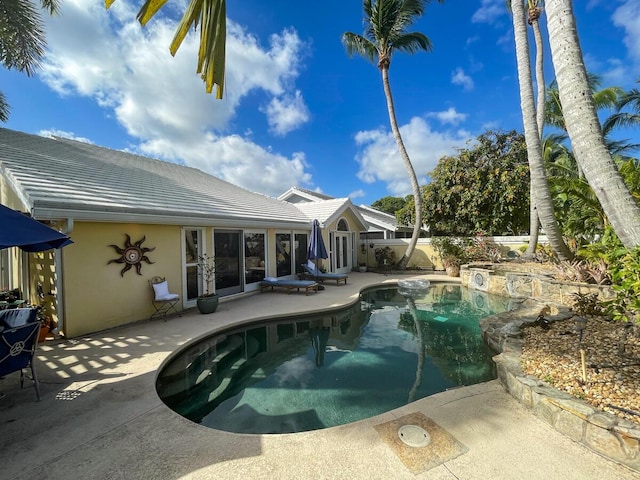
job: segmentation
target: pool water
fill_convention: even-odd
[[[429,290],[410,297],[396,287],[372,288],[362,292],[360,302],[351,307],[323,314],[289,317],[242,327],[215,334],[184,349],[165,365],[157,378],[157,390],[161,398],[169,407],[190,420],[209,427],[237,433],[290,433],[331,427],[371,417],[419,399],[454,387],[474,384],[494,379],[496,371],[491,352],[481,338],[478,319],[510,309],[509,300],[449,284],[432,284]]]

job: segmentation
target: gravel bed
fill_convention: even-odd
[[[624,344],[625,323],[611,321],[601,317],[590,317],[583,332],[582,341],[576,323],[573,319],[551,322],[546,329],[538,325],[531,325],[523,328],[525,341],[521,358],[521,365],[525,373],[534,376],[556,388],[583,400],[600,409],[624,418],[640,425],[640,335],[636,335],[640,328],[635,327],[635,334],[628,335]],[[581,349],[585,351],[586,382],[583,381]]]

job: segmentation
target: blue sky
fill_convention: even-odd
[[[0,86],[11,106],[11,116],[5,127],[34,134],[55,134],[193,166],[248,189],[275,196],[295,185],[367,205],[386,195],[403,196],[412,192],[390,130],[380,73],[376,67],[360,57],[349,58],[340,40],[343,32],[363,33],[363,13],[361,0],[329,0],[308,4],[282,0],[228,0],[227,87],[222,101],[204,93],[204,86],[195,72],[197,35],[190,34],[174,59],[167,51],[175,28],[171,18],[182,12],[184,1],[169,1],[162,16],[154,19],[143,29],[134,19],[143,0],[117,0],[108,12],[101,0],[63,0],[61,16],[46,19],[48,51],[42,68],[34,78],[12,71],[0,70]],[[398,54],[392,58],[390,77],[398,120],[408,152],[423,184],[441,156],[451,154],[488,129],[522,130],[512,25],[503,0],[451,0],[442,4],[433,1],[413,29],[430,37],[434,51],[412,55]],[[602,76],[603,86],[636,87],[640,74],[640,3],[636,0],[589,0],[573,2],[587,70]],[[555,77],[547,45],[545,74],[547,84]],[[636,132],[624,132],[623,138],[632,138]]]

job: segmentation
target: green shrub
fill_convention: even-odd
[[[382,267],[383,266],[390,266],[395,265],[397,261],[395,252],[388,246],[377,248],[374,251],[374,255],[378,266]]]

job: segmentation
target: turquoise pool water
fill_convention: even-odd
[[[428,292],[412,297],[403,296],[397,287],[372,288],[363,292],[358,303],[352,307],[321,315],[295,316],[246,326],[218,333],[187,347],[166,364],[157,379],[157,390],[161,398],[169,407],[190,420],[214,428],[237,433],[289,433],[325,428],[371,417],[447,389],[487,381],[497,377],[491,353],[480,337],[479,319],[509,309],[509,300],[449,284],[432,284]]]

